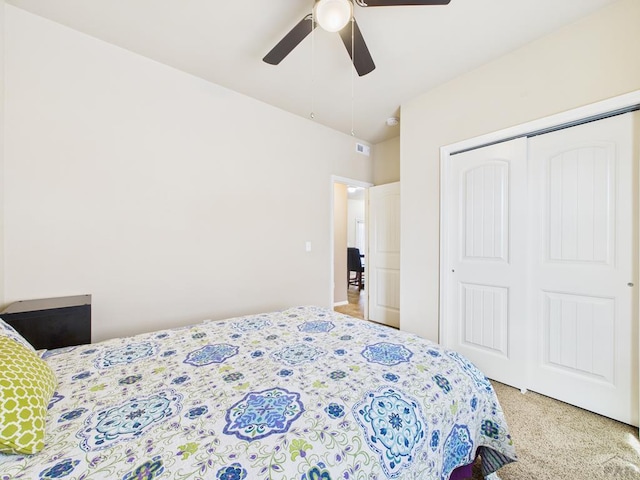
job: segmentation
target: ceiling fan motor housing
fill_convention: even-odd
[[[350,0],[316,0],[314,7],[314,17],[318,24],[325,30],[331,32],[336,32],[345,27],[350,20],[353,14],[353,6]]]

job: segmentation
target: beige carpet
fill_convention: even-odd
[[[505,414],[520,461],[503,467],[498,473],[501,480],[557,480],[561,479],[580,480],[640,480],[640,442],[638,438],[638,429],[532,392],[523,395],[518,390],[496,382],[492,382]],[[477,471],[474,480],[483,478]]]

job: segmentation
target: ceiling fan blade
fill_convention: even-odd
[[[316,26],[312,19],[312,15],[308,14],[295,26],[282,39],[263,59],[264,62],[274,65],[278,65],[294,48],[306,38]]]
[[[391,6],[406,6],[415,5],[420,6],[441,5],[445,5],[449,4],[451,0],[356,0],[356,2],[359,6],[366,7]]]
[[[359,76],[363,76],[369,73],[376,68],[368,48],[365,42],[362,34],[354,17],[339,33],[346,48],[352,60],[354,66]],[[355,50],[355,56],[352,50],[352,24],[353,26],[353,50]]]

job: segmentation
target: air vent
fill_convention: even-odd
[[[368,156],[370,156],[370,147],[366,145],[360,143],[356,143],[356,152]]]

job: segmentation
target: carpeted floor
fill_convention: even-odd
[[[492,382],[507,419],[519,458],[518,462],[503,467],[498,473],[501,480],[640,480],[640,442],[638,438],[638,429],[558,401],[533,392],[521,394],[519,390],[496,382]],[[481,476],[478,471],[472,480],[481,480]]]

